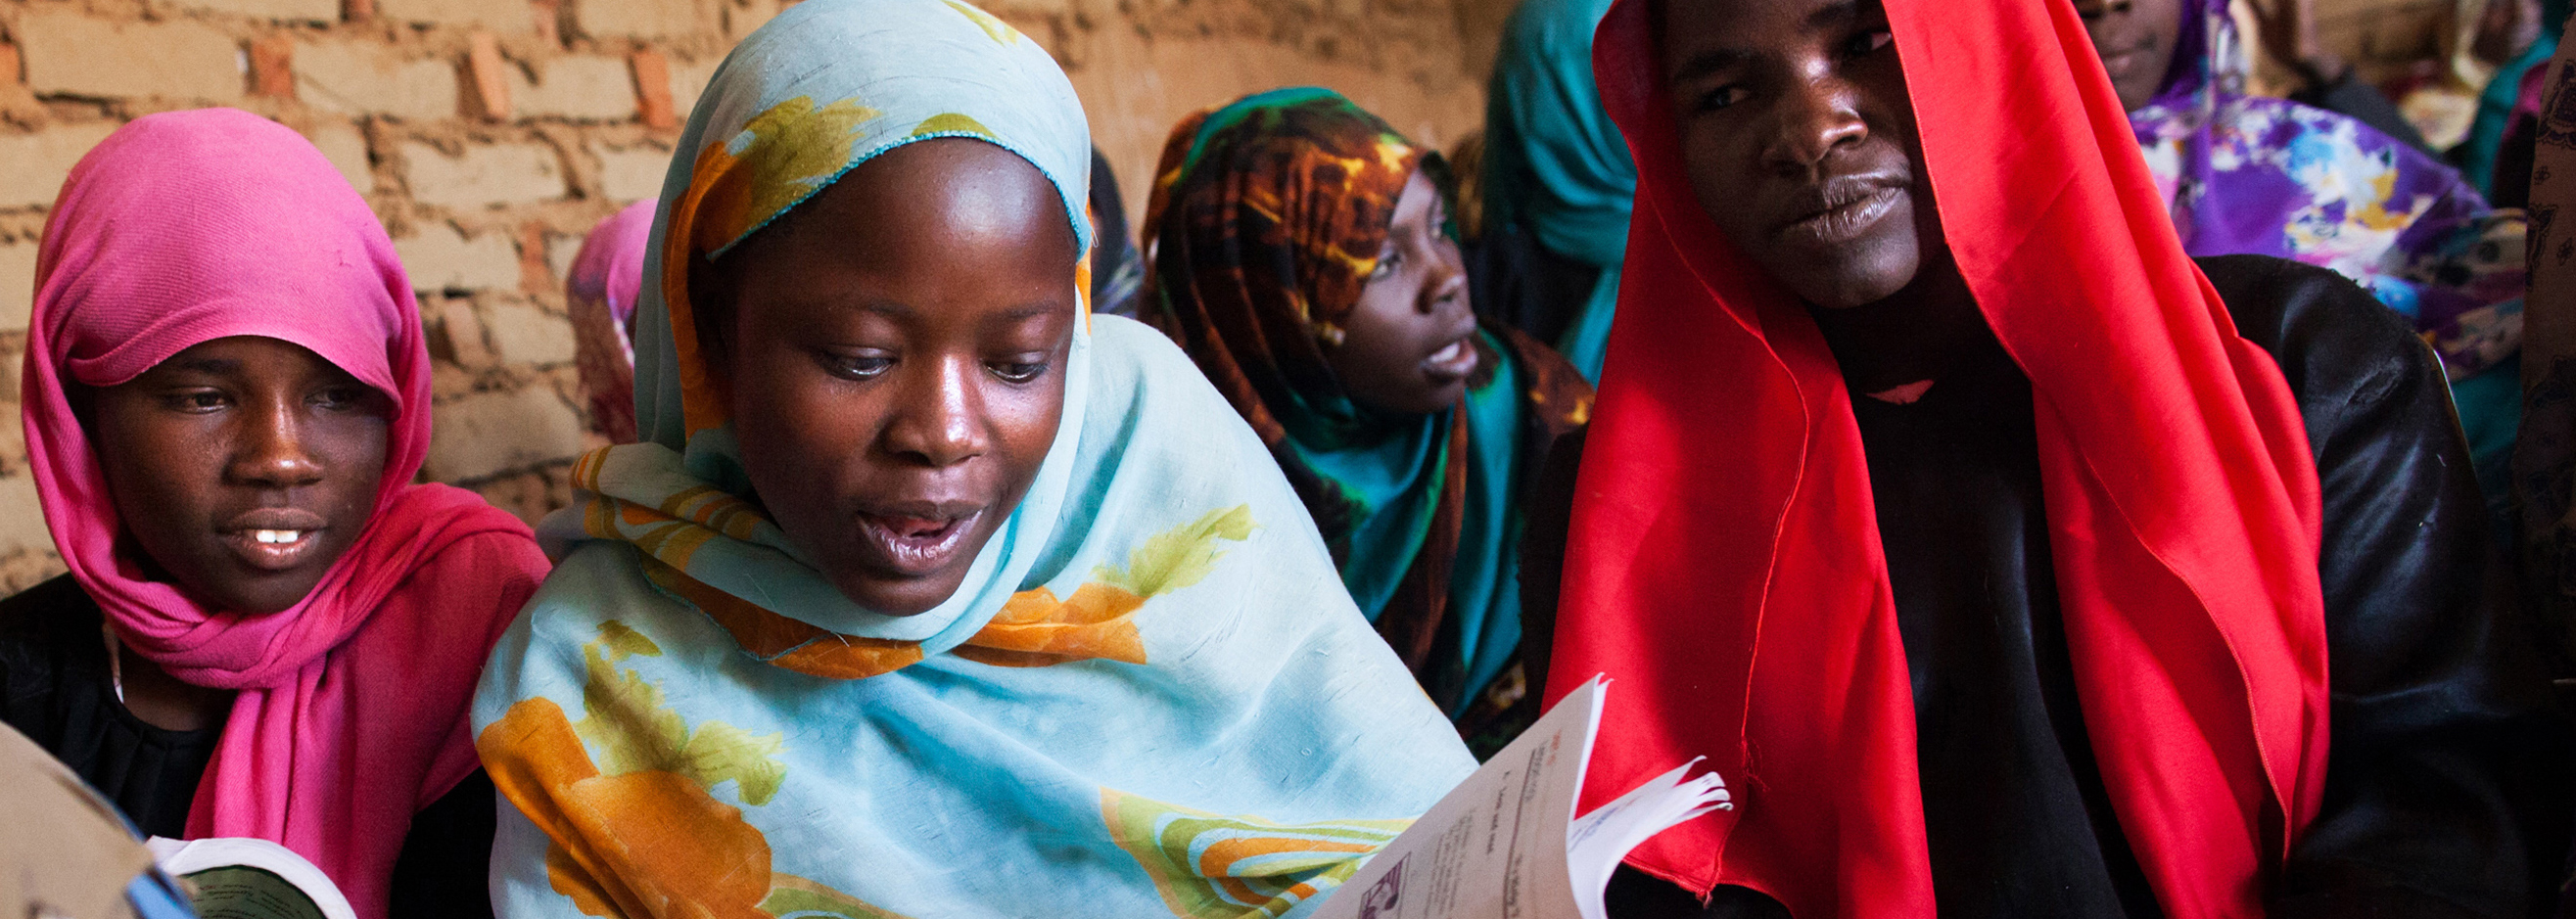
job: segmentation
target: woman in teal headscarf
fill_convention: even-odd
[[[1521,671],[1520,512],[1536,466],[1553,443],[1588,417],[1591,389],[1561,357],[1521,332],[1477,322],[1436,181],[1439,156],[1418,149],[1378,118],[1329,90],[1300,87],[1255,95],[1182,121],[1166,145],[1147,216],[1156,259],[1146,296],[1169,331],[1261,437],[1311,512],[1354,599],[1480,754],[1498,751],[1536,712]]]
[[[2537,82],[2556,53],[2572,8],[2568,0],[2541,0],[2538,36],[2519,53],[2498,68],[2478,97],[2477,109],[2468,136],[2453,154],[2464,175],[2481,194],[2495,196],[2500,186],[2527,186],[2528,176],[2499,176],[2497,171],[2509,132],[2518,116],[2537,108],[2539,97]],[[2527,193],[2518,191],[2509,198],[2518,206]],[[2519,162],[2527,167],[2527,157]]]
[[[1572,286],[1584,294],[1561,319],[1552,316],[1528,331],[1551,337],[1555,346],[1589,381],[1599,381],[1627,239],[1637,173],[1624,140],[1602,106],[1593,74],[1591,50],[1594,29],[1611,5],[1609,0],[1525,0],[1506,22],[1490,86],[1479,189],[1485,197],[1484,233],[1491,238],[1526,233],[1543,253],[1524,270],[1590,273]],[[1551,290],[1559,285],[1527,284],[1532,291]],[[1532,312],[1556,312],[1552,304]]]
[[[500,916],[774,916],[1291,915],[1310,911],[1365,858],[1472,769],[1474,762],[1344,594],[1321,541],[1259,442],[1168,340],[1131,320],[1084,314],[1088,131],[1070,85],[1045,51],[1003,22],[957,0],[808,0],[752,34],[725,60],[692,115],[658,207],[637,329],[639,443],[600,449],[575,466],[579,500],[540,527],[560,565],[497,648],[473,710],[478,750],[506,800],[492,860]]]

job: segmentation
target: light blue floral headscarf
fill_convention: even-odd
[[[982,550],[955,596],[916,617],[883,616],[844,598],[760,510],[694,338],[686,274],[876,155],[924,137],[975,137],[1018,153],[1052,180],[1084,245],[1088,136],[1070,85],[1044,50],[1005,23],[957,0],[807,0],[746,39],[721,67],[692,117],[661,198],[638,324],[638,422],[647,442],[593,452],[574,471],[581,499],[540,528],[561,563],[497,649],[474,706],[478,751],[507,801],[493,854],[495,902],[502,916],[1269,916],[1308,912],[1354,868],[1474,767],[1453,732],[1353,605],[1302,506],[1245,424],[1168,339],[1126,319],[1090,316],[1073,336],[1062,425],[1027,497]]]

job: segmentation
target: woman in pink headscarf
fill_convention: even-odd
[[[42,507],[69,574],[0,603],[0,718],[37,740],[158,836],[251,836],[283,843],[328,872],[363,917],[487,912],[483,876],[493,811],[490,785],[479,777],[465,715],[482,660],[547,569],[527,527],[465,490],[413,483],[430,441],[429,364],[409,283],[369,208],[311,145],[284,127],[244,112],[220,109],[157,114],[129,123],[88,154],[68,178],[42,239],[22,387],[25,433]]]
[[[590,232],[576,256],[567,283],[567,300],[576,337],[576,364],[591,405],[591,427],[615,444],[635,442],[633,319],[656,202],[648,200],[633,203],[600,223]]]

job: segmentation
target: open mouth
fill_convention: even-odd
[[[918,576],[941,569],[956,559],[967,535],[982,515],[981,510],[955,514],[923,514],[919,512],[898,510],[881,513],[862,512],[856,516],[862,535],[884,560],[900,571]]]
[[[1472,328],[1467,332],[1423,359],[1420,366],[1426,375],[1443,384],[1464,378],[1476,369],[1480,358],[1474,344],[1474,332]]]
[[[267,571],[283,571],[297,567],[311,559],[328,522],[319,514],[295,508],[261,508],[236,516],[217,533],[231,551],[251,568]]]

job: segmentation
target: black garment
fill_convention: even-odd
[[[1479,316],[1521,331],[1542,342],[1556,344],[1587,304],[1603,269],[1556,253],[1516,226],[1491,226],[1480,236],[1462,244],[1462,256],[1469,279],[1471,301]]]
[[[1137,245],[1129,232],[1114,172],[1097,147],[1093,148],[1088,202],[1095,228],[1091,262],[1091,302],[1092,312],[1137,318],[1144,267]]]
[[[97,603],[67,574],[0,601],[0,718],[54,755],[121,809],[148,835],[182,838],[196,790],[218,742],[222,727],[179,732],[154,726],[133,715],[115,696]],[[415,816],[391,878],[389,919],[491,916],[487,885],[490,849],[495,827],[495,791],[487,776],[479,770]]]
[[[2358,78],[2357,71],[2347,69],[2341,76],[2331,81],[2313,81],[2290,96],[2293,101],[2347,116],[2433,157],[2440,156],[2391,100],[2375,86]]]
[[[2439,366],[2401,320],[2333,272],[2267,257],[2233,256],[2199,260],[2245,337],[2274,356],[2296,396],[2319,469],[2325,527],[2321,565],[2332,677],[2331,745],[2324,804],[2271,891],[2275,916],[2518,917],[2533,910],[2536,878],[2558,862],[2569,815],[2562,800],[2536,789],[2568,776],[2565,736],[2511,605]],[[2112,812],[2083,724],[2053,578],[2028,381],[1991,340],[1909,406],[1855,399],[1913,688],[1933,885],[1943,917],[2154,917],[2161,913]],[[1612,886],[1612,916],[1783,916],[1778,903],[1741,888],[1724,888],[1705,910],[1677,887],[1624,868]]]

